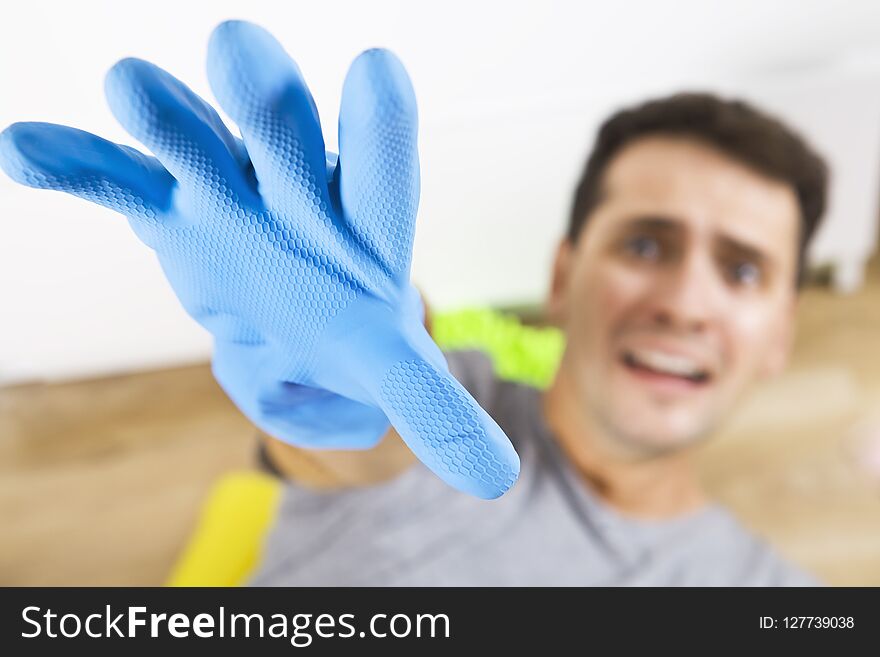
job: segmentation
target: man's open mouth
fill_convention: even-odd
[[[689,357],[652,349],[626,350],[622,355],[623,364],[633,372],[653,375],[686,382],[693,384],[704,384],[709,382],[713,376],[710,370],[695,360]]]

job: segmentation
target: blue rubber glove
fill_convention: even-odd
[[[121,61],[107,74],[106,93],[113,113],[126,130],[155,154],[155,158],[72,128],[38,123],[14,124],[0,135],[0,165],[14,180],[33,187],[65,191],[125,214],[138,237],[156,252],[165,273],[186,311],[214,336],[213,372],[226,393],[254,423],[276,438],[305,447],[367,448],[376,444],[391,423],[415,455],[450,485],[479,497],[494,498],[504,493],[518,477],[519,459],[504,433],[451,375],[444,358],[423,327],[421,300],[409,282],[412,243],[419,190],[416,104],[411,84],[401,63],[387,50],[369,50],[355,59],[345,81],[339,121],[340,158],[326,152],[316,107],[296,65],[271,34],[245,22],[226,22],[216,28],[209,45],[208,74],[216,98],[240,128],[243,140],[235,138],[210,106],[169,73],[136,58]]]

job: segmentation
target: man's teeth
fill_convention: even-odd
[[[630,364],[647,368],[656,372],[698,380],[704,380],[708,373],[695,362],[689,358],[653,350],[641,350],[636,352],[629,352],[626,357]]]

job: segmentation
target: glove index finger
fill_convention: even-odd
[[[416,214],[419,200],[420,180],[417,143],[418,121],[415,93],[407,73],[399,59],[387,49],[372,49],[363,53],[352,63],[344,83],[339,119],[340,176],[339,185],[342,206],[348,223],[365,248],[396,278],[405,279],[409,273]]]

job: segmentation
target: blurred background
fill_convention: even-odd
[[[465,306],[536,309],[545,294],[553,249],[564,227],[573,187],[600,121],[622,105],[678,90],[706,90],[748,98],[799,128],[829,160],[833,174],[830,209],[810,256],[813,281],[803,296],[794,364],[786,376],[754,393],[724,434],[703,453],[703,475],[714,494],[785,554],[833,584],[880,584],[880,264],[876,258],[880,172],[880,4],[868,0],[830,1],[522,2],[295,2],[123,2],[20,2],[0,24],[0,127],[21,119],[66,123],[137,147],[112,117],[103,99],[103,74],[116,60],[129,55],[152,60],[211,100],[204,60],[209,31],[224,18],[245,18],[270,28],[300,65],[318,104],[329,149],[335,150],[337,111],[343,79],[350,61],[364,48],[383,45],[401,56],[413,80],[420,106],[423,188],[412,275],[433,306],[441,311]],[[180,307],[150,251],[139,243],[122,218],[78,199],[27,190],[0,176],[0,521],[0,584],[160,584],[186,544],[211,485],[227,473],[253,467],[253,429],[220,392],[209,373],[210,338]]]

